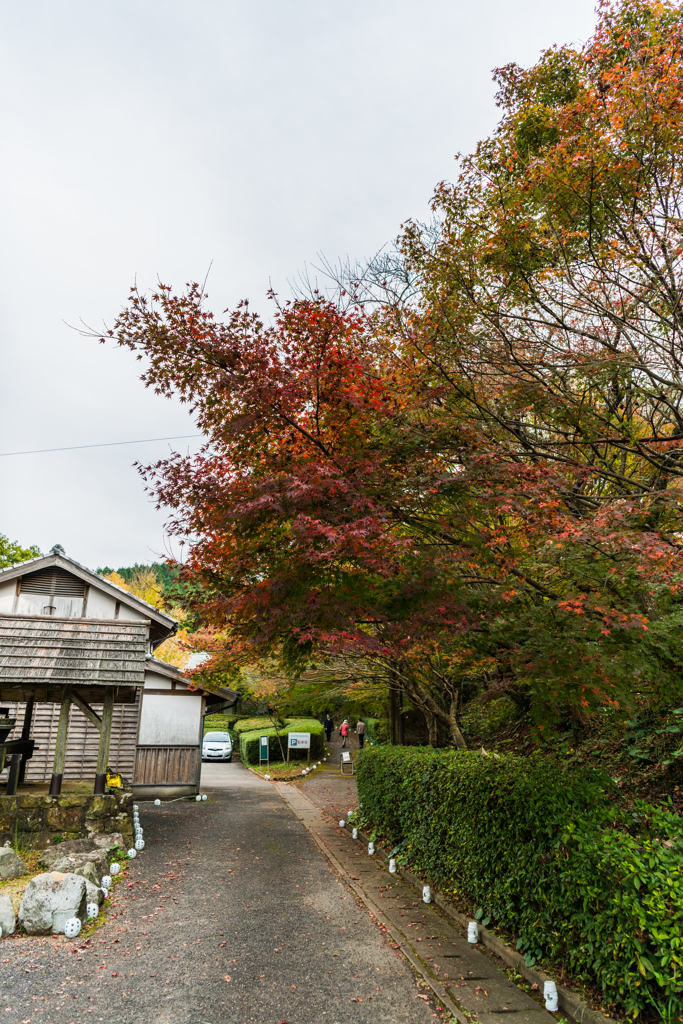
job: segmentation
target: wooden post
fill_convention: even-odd
[[[398,741],[399,745],[405,745],[405,718],[403,712],[403,687],[401,686],[399,693],[398,724]]]
[[[398,696],[396,686],[391,684],[389,691],[390,734],[390,745],[398,745]]]
[[[66,687],[63,694],[60,710],[52,775],[49,793],[50,796],[58,796],[61,791],[63,777],[70,711],[70,687]]]
[[[30,739],[30,734],[33,716],[35,699],[35,695],[33,694],[27,699],[26,704],[21,736],[21,740],[25,741]],[[26,755],[22,756],[21,765],[19,770],[18,785],[21,786],[24,782],[27,764],[27,760]]]
[[[103,705],[99,747],[98,749],[97,770],[94,793],[101,794],[105,793],[106,779],[106,773],[108,765],[114,701],[114,687],[106,688]]]
[[[16,794],[19,773],[22,760],[22,754],[18,753],[11,755],[9,776],[6,791],[6,795],[11,796]]]

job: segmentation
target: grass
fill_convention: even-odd
[[[303,780],[319,773],[326,769],[333,767],[330,761],[321,763],[320,767],[316,769],[307,776],[302,776],[302,768],[308,766],[305,762],[300,760],[289,762],[271,762],[269,766],[264,764],[260,765],[249,765],[248,767],[262,777],[268,774],[273,781],[286,781]],[[312,761],[311,765],[317,762]]]

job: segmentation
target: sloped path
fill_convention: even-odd
[[[147,849],[131,863],[113,895],[107,921],[87,940],[73,944],[63,937],[45,938],[14,937],[0,941],[0,1023],[12,1024],[240,1024],[433,1024],[437,1011],[416,985],[414,974],[329,863],[298,818],[268,784],[238,764],[206,767],[202,786],[212,794],[207,803],[140,804]]]

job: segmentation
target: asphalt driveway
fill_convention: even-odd
[[[389,944],[352,892],[346,888],[300,822],[272,788],[239,765],[205,765],[202,786],[212,794],[206,803],[142,804],[140,809],[147,847],[115,890],[106,923],[87,941],[75,945],[63,939],[14,938],[0,941],[0,1024],[85,1024],[96,1020],[109,1024],[283,1024],[433,1024],[435,1009],[418,991],[410,965]]]

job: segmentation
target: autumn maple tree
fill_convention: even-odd
[[[664,699],[680,686],[682,381],[680,340],[683,35],[680,6],[628,0],[601,7],[596,32],[583,49],[553,48],[529,71],[511,65],[498,71],[502,117],[496,133],[463,162],[457,182],[439,186],[433,200],[439,230],[405,227],[393,269],[353,279],[335,302],[316,294],[279,305],[269,325],[242,304],[223,323],[213,317],[197,285],[180,294],[161,284],[150,298],[135,291],[108,335],[146,359],[146,385],[190,403],[209,442],[196,457],[173,456],[143,471],[159,505],[173,511],[170,529],[193,542],[183,576],[201,584],[191,601],[217,665],[228,667],[270,658],[292,674],[322,663],[380,676],[424,711],[435,743],[438,722],[456,746],[465,744],[458,725],[459,707],[473,685],[508,696],[539,721],[596,707],[627,708],[637,692]]]

